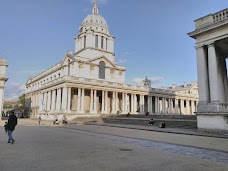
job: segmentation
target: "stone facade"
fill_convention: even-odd
[[[188,34],[192,38],[196,39],[196,46],[197,68],[198,72],[199,94],[199,103],[197,115],[198,124],[198,128],[207,129],[211,129],[228,130],[228,87],[227,70],[227,66],[226,62],[228,54],[228,8],[223,10],[216,13],[208,15],[199,19],[195,20],[195,31]]]
[[[70,120],[80,115],[113,114],[122,113],[143,114],[146,112],[157,114],[166,113],[193,114],[196,110],[196,106],[198,102],[198,95],[182,92],[176,92],[172,90],[166,90],[158,88],[151,88],[151,84],[148,79],[145,79],[142,86],[137,86],[125,84],[125,67],[119,65],[115,62],[114,43],[114,36],[110,35],[109,29],[106,21],[100,14],[96,3],[95,3],[91,14],[86,17],[79,28],[79,35],[75,38],[76,44],[75,49],[75,53],[68,51],[63,60],[59,63],[40,74],[29,79],[26,84],[26,98],[30,103],[32,117],[36,117],[41,114],[45,120],[48,112],[48,118],[52,119],[54,114],[66,114]]]
[[[4,101],[3,103],[4,95],[5,83],[8,79],[6,75],[6,69],[8,66],[7,60],[5,58],[1,58],[3,59],[0,59],[0,112],[2,116],[3,105]]]

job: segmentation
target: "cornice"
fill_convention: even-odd
[[[88,49],[92,50],[96,50],[102,52],[108,53],[113,55],[114,57],[115,55],[116,54],[105,50],[100,49],[91,47],[87,47],[85,48],[84,48],[76,52],[75,55],[77,55],[81,52]]]

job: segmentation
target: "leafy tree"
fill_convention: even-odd
[[[12,109],[12,105],[10,104],[3,104],[3,109]]]
[[[17,103],[15,106],[14,104],[14,109],[19,109],[19,105]]]
[[[24,110],[25,106],[25,93],[24,93],[19,97],[20,103],[20,110]]]

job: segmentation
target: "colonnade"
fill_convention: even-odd
[[[39,112],[52,113],[71,113],[80,114],[87,113],[94,114],[98,113],[109,114],[123,113],[125,114],[129,112],[133,114],[143,114],[148,111],[151,114],[192,114],[197,111],[197,100],[194,99],[190,100],[182,98],[173,97],[157,95],[145,94],[140,94],[140,92],[131,93],[127,92],[120,92],[108,90],[91,89],[85,88],[64,87],[60,87],[55,89],[43,91],[40,93],[34,93],[31,99],[33,108],[35,107],[39,108]]]
[[[215,43],[211,43],[211,44],[198,47],[196,47],[197,57],[198,82],[199,84],[200,89],[199,94],[199,99],[200,103],[223,103],[228,102],[228,84],[227,73],[226,60],[226,56],[222,55],[223,54],[218,52],[220,51],[216,51],[216,47]]]

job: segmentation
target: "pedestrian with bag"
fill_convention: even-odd
[[[13,130],[14,131],[17,124],[17,118],[14,113],[15,112],[11,112],[9,117],[7,125],[8,139],[8,143],[9,143],[13,144],[15,141],[12,135]]]

